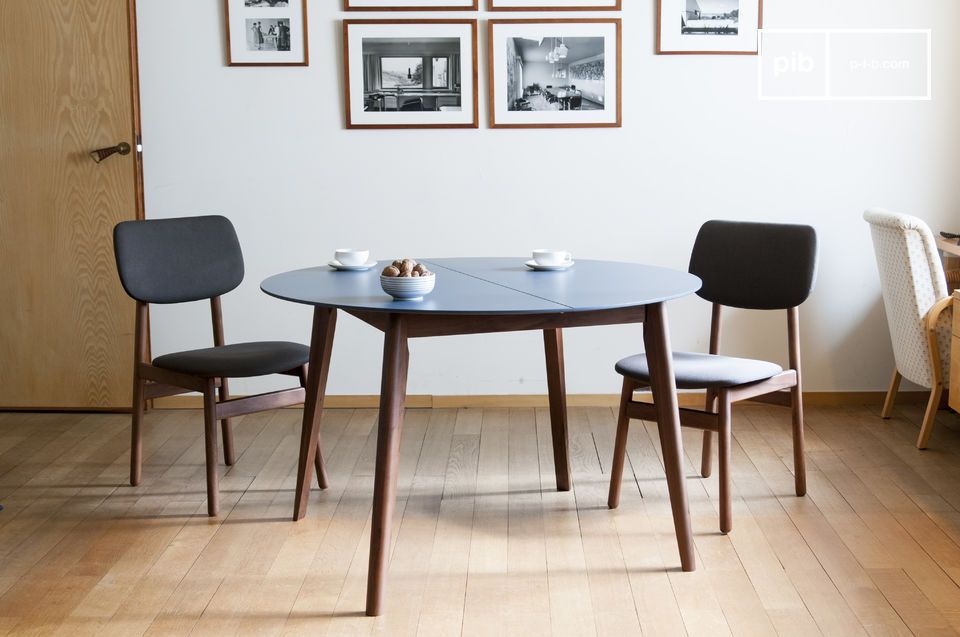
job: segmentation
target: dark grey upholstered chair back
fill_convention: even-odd
[[[736,308],[772,310],[799,306],[807,299],[814,286],[817,270],[818,246],[816,231],[810,226],[802,225],[723,221],[709,221],[700,228],[692,253],[689,271],[702,279],[703,285],[697,294],[708,301]]]
[[[196,217],[121,222],[114,228],[114,247],[120,279],[127,294],[139,301],[147,303],[176,303],[206,299],[224,294],[236,288],[243,281],[244,265],[239,241],[232,223],[223,216],[202,216]]]

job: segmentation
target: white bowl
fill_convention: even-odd
[[[436,280],[436,275],[432,272],[430,275],[418,277],[389,277],[381,275],[380,280],[382,289],[396,300],[419,300],[431,292],[434,288]]]

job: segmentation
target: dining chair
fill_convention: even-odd
[[[220,296],[237,288],[244,278],[244,264],[240,244],[232,223],[223,216],[201,216],[196,217],[121,222],[114,229],[114,248],[119,276],[126,293],[136,301],[134,351],[130,481],[134,487],[140,483],[142,470],[142,426],[146,400],[198,391],[203,396],[208,514],[215,517],[219,508],[217,444],[216,422],[221,421],[225,465],[233,465],[235,460],[231,424],[232,417],[299,404],[304,401],[310,348],[298,343],[278,341],[249,342],[225,345]],[[148,360],[148,304],[175,304],[209,299],[211,309],[214,347],[167,354]],[[228,378],[264,376],[272,374],[290,375],[299,379],[299,387],[238,398],[229,395]],[[318,484],[323,490],[328,485],[318,442],[316,462]]]
[[[818,249],[817,235],[812,227],[803,225],[724,221],[709,221],[700,228],[692,253],[689,271],[701,278],[703,284],[697,295],[713,304],[709,353],[674,352],[672,362],[677,389],[706,390],[706,410],[680,409],[681,426],[704,431],[700,474],[705,478],[711,475],[712,434],[719,434],[720,531],[728,534],[732,529],[730,478],[733,403],[746,399],[792,407],[793,458],[796,496],[806,495],[806,485],[799,326],[799,307],[810,295],[816,278]],[[752,310],[786,310],[787,320],[789,368],[785,370],[775,363],[720,355],[721,313],[724,306]],[[609,508],[617,508],[619,502],[630,418],[657,422],[657,410],[655,405],[634,400],[634,392],[652,387],[654,400],[658,400],[657,379],[652,382],[647,358],[643,353],[619,360],[615,368],[624,378],[620,404],[608,502]]]
[[[866,211],[863,216],[870,225],[880,279],[883,300],[894,353],[895,367],[881,414],[884,419],[890,419],[902,377],[931,390],[916,445],[920,449],[927,448],[945,386],[949,384],[953,310],[946,279],[934,237],[928,226],[918,218],[875,208]]]

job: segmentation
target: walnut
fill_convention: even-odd
[[[406,278],[432,276],[433,274],[425,265],[418,263],[415,259],[406,258],[394,260],[391,265],[384,269],[382,275],[390,277],[399,277]]]

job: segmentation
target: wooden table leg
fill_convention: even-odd
[[[682,444],[676,383],[672,363],[672,355],[665,306],[661,303],[647,305],[647,314],[643,332],[646,352],[649,361],[651,386],[658,414],[658,427],[664,461],[665,470],[681,561],[682,571],[692,571],[696,568],[693,538],[683,472]]]
[[[306,512],[312,474],[320,441],[320,423],[328,375],[336,322],[336,310],[331,308],[315,307],[310,352],[299,457],[297,483],[293,519],[295,521],[302,519]]]
[[[322,447],[318,439],[314,464],[317,477],[317,483],[319,488],[323,490],[328,489],[328,482],[322,452]],[[308,388],[308,376],[309,364],[303,364],[298,371],[298,377],[302,388]]]
[[[555,467],[557,490],[563,492],[571,489],[566,395],[562,329],[548,329],[543,331],[545,347],[553,452]]]
[[[401,315],[391,313],[385,334],[374,493],[367,586],[366,616],[381,615],[384,603],[390,553],[391,527],[395,504],[402,424],[404,412],[409,354],[407,343],[406,319]]]

